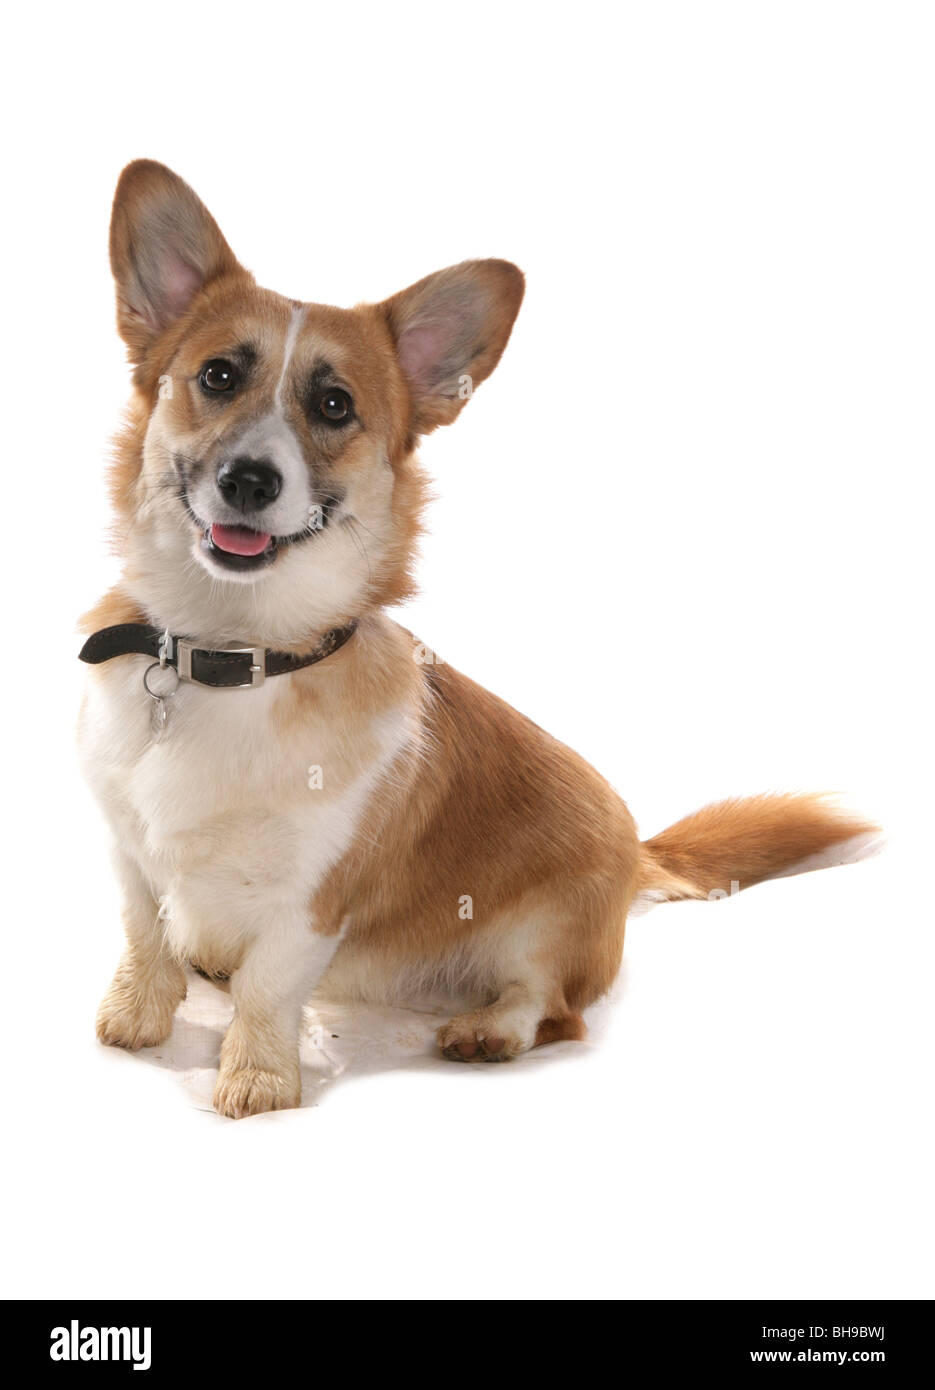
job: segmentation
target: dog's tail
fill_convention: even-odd
[[[703,808],[642,843],[640,898],[643,907],[658,901],[725,897],[762,881],[854,861],[875,852],[883,841],[879,828],[855,814],[839,809],[824,795],[770,795],[724,801]]]

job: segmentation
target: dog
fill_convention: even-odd
[[[819,796],[769,795],[714,804],[642,843],[625,803],[590,765],[502,701],[447,665],[383,612],[413,593],[412,560],[428,492],[415,449],[423,435],[454,420],[501,359],[525,291],[518,267],[497,259],[469,261],[435,273],[379,304],[343,309],[299,302],[258,287],[193,189],[161,163],[139,159],[120,175],[109,229],[119,328],[133,365],[133,400],[117,442],[110,480],[123,568],[119,583],[82,621],[89,672],[78,737],[83,768],[113,830],[127,946],[96,1020],[101,1042],[133,1049],[163,1043],[185,994],[187,967],[229,982],[235,1011],[221,1048],[214,1107],[235,1118],[300,1104],[298,1047],[303,1007],[312,992],[384,1004],[447,995],[462,1010],[437,1031],[442,1055],[458,1062],[503,1062],[541,1044],[584,1036],[583,1009],[608,991],[621,964],[626,916],[640,902],[726,896],[763,880],[861,856],[877,828]]]

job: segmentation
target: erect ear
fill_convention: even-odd
[[[115,192],[110,229],[110,258],[117,289],[117,318],[119,331],[138,361],[155,337],[183,313],[196,294],[211,280],[227,272],[241,269],[213,218],[192,189],[177,174],[156,161],[136,160],[123,169]]]
[[[499,259],[468,261],[435,273],[387,300],[382,306],[395,341],[398,358],[411,392],[413,432],[421,434],[453,421],[475,388],[494,370],[506,345],[524,293],[524,275],[515,265]]]

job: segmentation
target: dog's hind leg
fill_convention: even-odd
[[[583,1039],[587,1031],[581,1011],[608,990],[620,965],[629,883],[618,884],[611,878],[562,901],[562,889],[528,905],[525,912],[511,921],[495,922],[475,944],[475,981],[492,1001],[477,1009],[457,1016],[436,1032],[442,1055],[453,1061],[504,1061],[548,1042]]]
[[[542,990],[533,985],[516,982],[507,985],[492,1003],[478,1010],[457,1016],[437,1031],[439,1047],[447,1059],[457,1061],[505,1061],[542,1043],[584,1037],[586,1028],[581,1015],[556,1005]]]

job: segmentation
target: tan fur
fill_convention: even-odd
[[[624,805],[602,778],[580,758],[500,700],[446,665],[424,668],[423,726],[429,757],[412,756],[398,772],[404,786],[392,785],[376,798],[353,851],[335,868],[314,907],[319,918],[351,917],[356,927],[331,975],[335,986],[354,954],[385,959],[384,971],[404,976],[413,961],[422,980],[454,991],[465,983],[490,992],[498,979],[484,977],[487,934],[502,931],[505,920],[538,922],[536,949],[552,982],[551,1010],[579,1009],[609,987],[619,966],[626,912],[637,881],[639,850],[635,827]],[[473,918],[460,919],[457,906],[464,895],[472,899]]]
[[[232,1117],[299,1103],[297,1041],[302,1005],[312,989],[382,1002],[445,996],[460,1010],[438,1033],[443,1055],[462,1061],[504,1061],[535,1045],[584,1036],[583,1010],[609,988],[620,965],[626,918],[638,895],[702,898],[793,870],[806,858],[872,828],[814,798],[757,798],[706,809],[641,845],[627,807],[598,773],[522,715],[450,667],[430,660],[419,642],[382,611],[408,595],[427,487],[413,448],[418,437],[454,419],[503,353],[524,290],[521,272],[504,261],[468,262],[429,277],[381,304],[347,310],[298,303],[257,287],[193,192],[163,166],[140,160],[124,172],[116,193],[111,242],[120,327],[134,363],[135,396],[117,444],[111,478],[123,579],[82,621],[86,631],[121,622],[150,622],[205,646],[254,645],[304,652],[329,628],[357,618],[355,637],[319,665],[268,680],[261,691],[178,690],[164,742],[154,744],[141,679],[147,658],[124,656],[91,671],[80,733],[84,765],[115,831],[128,947],[97,1020],[101,1040],[134,1048],[163,1040],[185,988],[184,961],[229,980],[236,1011],[221,1053],[215,1105]],[[243,584],[212,570],[191,505],[189,466],[208,482],[243,439],[269,428],[304,462],[308,497],[333,496],[336,521],[316,539],[286,539],[268,571]],[[328,432],[305,400],[310,374],[325,361],[354,397],[355,416],[346,429]],[[249,345],[252,365],[238,394],[213,402],[198,386],[202,363]],[[306,772],[320,763],[325,781],[314,787]]]

